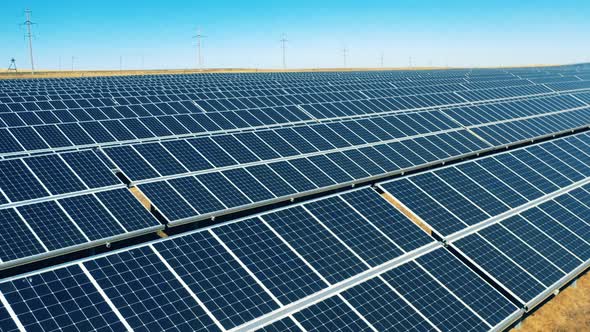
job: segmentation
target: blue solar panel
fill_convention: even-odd
[[[124,173],[133,180],[139,180],[153,178],[159,176],[157,172],[130,146],[121,146],[119,147],[114,147],[105,149],[105,152]]]
[[[441,282],[450,290],[491,325],[495,326],[517,310],[517,307],[501,294],[460,261],[448,251],[443,249],[439,249],[418,258],[417,261],[424,268],[435,278]]]
[[[3,244],[0,248],[0,260],[4,262],[39,254],[45,251],[42,246],[15,211],[14,209],[4,209],[0,211],[0,220],[2,220],[4,230],[0,234],[0,238]]]
[[[344,154],[340,152],[336,152],[334,153],[330,153],[325,156],[335,163],[342,169],[355,179],[360,179],[365,178],[371,176],[365,170]]]
[[[317,167],[306,158],[300,158],[298,159],[294,159],[289,161],[289,163],[316,185],[318,188],[325,187],[336,184],[329,176]]]
[[[53,125],[43,125],[41,126],[36,126],[35,129],[52,148],[55,148],[72,146],[72,144],[63,133],[59,130],[57,126]]]
[[[336,296],[334,296],[313,305],[298,312],[293,315],[296,320],[308,331],[373,331],[343,300]]]
[[[590,257],[590,245],[579,235],[577,230],[572,230],[566,227],[539,208],[533,208],[526,211],[521,214],[527,221],[556,240],[566,248],[578,256],[586,260]]]
[[[264,186],[259,182],[249,173],[243,169],[233,169],[222,172],[230,181],[232,183],[253,202],[268,200],[275,198],[275,196]]]
[[[233,158],[217,145],[214,141],[207,137],[203,138],[191,139],[187,141],[197,150],[211,163],[216,167],[221,167],[233,165],[238,164]]]
[[[289,163],[285,161],[280,161],[282,162],[277,162],[267,165],[283,179],[292,187],[299,192],[302,192],[315,189],[317,188],[312,182],[303,175]]]
[[[472,260],[524,301],[527,302],[531,300],[546,288],[539,282],[495,248],[488,243],[479,234],[473,234],[452,243],[468,256]]]
[[[353,207],[384,234],[396,243],[403,250],[410,251],[435,241],[430,237],[410,220],[372,189],[367,188],[343,194],[341,197]]]
[[[188,170],[177,161],[174,158],[163,146],[157,143],[150,143],[148,144],[143,144],[135,145],[134,147],[149,164],[160,174],[164,176],[168,175],[179,174],[188,172]]]
[[[38,178],[53,195],[61,194],[83,190],[87,188],[66,165],[64,161],[57,155],[47,155],[45,156],[39,156],[31,158],[26,158],[25,162]]]
[[[135,330],[157,331],[178,330],[195,330],[219,331],[219,329],[207,315],[197,302],[167,268],[149,246],[136,249],[86,262],[84,264],[94,278],[130,326]]]
[[[203,214],[222,210],[226,207],[194,177],[186,177],[174,179],[169,181],[170,185],[200,214]]]
[[[408,179],[401,179],[401,180],[385,183],[381,185],[383,189],[392,195],[420,217],[436,231],[446,235],[454,233],[468,226],[449,212],[436,201],[424,193],[414,184]]]
[[[488,331],[489,327],[446,289],[438,283],[422,269],[413,262],[409,262],[385,273],[381,276],[388,282],[434,324],[442,330],[449,331]]]
[[[120,331],[125,330],[125,327],[82,271],[78,265],[67,267],[5,282],[0,284],[0,289],[26,330],[33,331],[56,331],[63,330],[92,331],[101,331],[105,330]]]
[[[510,187],[505,183],[492,175],[492,173],[487,172],[484,168],[473,162],[458,165],[456,168],[491,193],[497,198],[512,208],[525,204],[527,201],[524,197]]]
[[[54,250],[87,242],[84,236],[73,223],[59,206],[56,202],[51,201],[28,205],[21,206],[16,209],[39,237],[45,246],[50,250]]]
[[[4,161],[0,161],[0,185],[5,195],[13,202],[37,198],[50,195],[36,179],[22,160],[6,160]]]
[[[436,170],[434,173],[455,190],[462,194],[488,214],[492,216],[497,215],[506,211],[510,208],[509,207],[465,175],[453,167]]]
[[[231,155],[234,159],[240,163],[247,163],[259,161],[260,159],[241,143],[237,139],[230,135],[223,135],[221,136],[214,136],[212,139],[222,148]]]
[[[342,296],[379,331],[391,330],[394,331],[437,331],[429,323],[412,308],[384,282],[378,278],[373,278],[343,292]]]
[[[61,156],[72,169],[84,182],[89,188],[96,188],[117,185],[121,183],[116,177],[96,155],[93,151],[77,151],[77,152],[61,154]]]
[[[85,195],[81,196],[77,196],[61,199],[58,202],[72,219],[82,230],[90,240],[98,240],[124,233],[125,229],[108,212],[93,195]]]
[[[266,292],[256,282],[209,233],[201,232],[158,243],[154,245],[174,270],[190,288],[219,322],[227,329],[232,328],[278,308],[278,306]]]
[[[242,193],[228,180],[220,173],[209,173],[205,174],[197,175],[197,179],[229,208],[250,204],[251,200]]]
[[[266,165],[257,165],[245,168],[251,174],[276,196],[278,197],[287,196],[296,193],[296,190],[292,187],[269,167]]]
[[[95,194],[113,216],[130,232],[160,225],[156,220],[127,189],[116,189]]]
[[[333,284],[366,270],[367,266],[364,264],[324,228],[308,213],[300,206],[268,214],[261,217],[277,232],[307,261],[327,280]]]
[[[168,182],[164,181],[160,181],[158,182],[153,182],[139,185],[139,188],[162,213],[171,221],[192,217],[198,213],[172,188]]]
[[[384,263],[403,254],[403,251],[391,240],[382,235],[376,227],[369,223],[339,197],[333,197],[306,204],[305,206],[315,217],[335,234],[366,262],[372,266],[376,266]]]
[[[14,136],[26,150],[38,150],[45,149],[49,148],[49,147],[40,136],[36,133],[32,127],[19,127],[15,128],[11,128],[10,131]],[[1,138],[0,138],[4,142],[10,142]],[[10,150],[10,148],[4,147],[4,149]]]
[[[240,134],[236,134],[235,136],[240,142],[246,146],[261,159],[266,160],[278,158],[281,156],[268,145],[257,136],[253,133],[242,133]]]
[[[0,145],[0,152],[3,153],[8,153],[22,151],[23,149],[22,147],[15,138],[11,134],[8,130],[4,129],[0,129],[0,140],[4,143]]]
[[[444,182],[433,173],[424,173],[410,178],[410,181],[417,185],[422,190],[446,209],[451,212],[463,222],[472,225],[483,221],[491,217],[488,215]]]
[[[312,294],[328,286],[320,277],[266,226],[258,218],[254,218],[230,224],[214,229],[214,232],[279,300],[283,304],[290,303]]]
[[[213,168],[213,165],[210,163],[198,152],[189,144],[185,141],[181,140],[176,140],[174,141],[167,141],[161,143],[168,151],[190,171],[198,171]]]
[[[583,262],[577,258],[556,242],[555,242],[547,235],[530,224],[520,216],[516,215],[501,222],[501,224],[518,237],[562,270],[566,272],[572,271]]]

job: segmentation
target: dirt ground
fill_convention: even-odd
[[[547,302],[532,314],[524,319],[520,328],[514,328],[510,332],[525,332],[590,331],[590,274],[588,273],[579,278],[576,285],[571,285]]]

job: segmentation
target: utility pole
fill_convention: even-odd
[[[71,58],[71,70],[73,73],[74,69],[74,64],[75,58],[73,55]]]
[[[25,36],[28,38],[29,50],[30,59],[31,65],[31,73],[33,74],[35,73],[34,60],[33,54],[32,39],[33,36],[31,30],[31,25],[36,24],[32,22],[31,22],[30,18],[31,14],[31,10],[27,9],[25,11],[26,21],[22,24],[27,26],[27,32]]]
[[[62,71],[62,59],[60,55],[58,58],[58,70],[61,71]]]
[[[286,38],[285,34],[283,34],[281,39],[280,39],[282,50],[282,63],[283,69],[286,69],[286,44],[288,40]]]
[[[122,71],[122,66],[123,58],[121,55],[119,58],[119,71]]]
[[[348,49],[345,47],[344,46],[342,50],[343,58],[343,63],[345,69],[347,66],[347,57]]]
[[[409,60],[409,67],[412,68],[412,58],[410,55]]]
[[[196,35],[192,37],[197,39],[197,46],[198,54],[197,53],[198,60],[197,58],[198,62],[199,70],[202,70],[202,64],[201,45],[201,39],[207,37],[203,35],[202,36],[200,29],[197,29],[197,35]]]
[[[384,68],[384,55],[382,51],[380,54],[380,67],[383,68]]]

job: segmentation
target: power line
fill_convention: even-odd
[[[282,61],[283,69],[286,69],[286,44],[288,41],[286,38],[285,34],[283,34],[281,39],[280,39],[282,50]]]
[[[196,35],[192,37],[197,39],[197,52],[198,50],[197,56],[197,60],[199,68],[199,70],[202,70],[202,64],[201,45],[201,39],[207,37],[203,35],[202,36],[200,29],[197,29],[197,35]]]
[[[22,25],[26,25],[27,29],[27,31],[25,35],[28,39],[29,48],[29,52],[31,65],[31,73],[34,74],[35,72],[34,60],[33,53],[32,38],[33,36],[31,30],[31,25],[36,24],[32,22],[31,22],[30,18],[32,11],[26,8],[25,12],[26,20]]]

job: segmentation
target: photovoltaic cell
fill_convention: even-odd
[[[0,234],[0,240],[4,244],[0,246],[0,260],[5,262],[38,254],[43,253],[45,250],[34,236],[32,232],[28,229],[23,221],[14,209],[2,209],[0,212],[0,220],[2,220],[3,231]]]
[[[422,246],[434,241],[434,240],[415,224],[406,217],[398,210],[372,189],[368,188],[343,194],[341,197],[358,211],[382,232],[405,251],[411,251]]]
[[[250,204],[251,200],[242,193],[228,180],[220,173],[205,173],[207,174],[196,175],[197,179],[206,187],[220,200],[229,208]]]
[[[383,278],[397,290],[434,324],[442,330],[449,331],[485,331],[490,330],[488,326],[465,306],[460,302],[447,290],[439,284],[414,262],[410,262],[382,274]]]
[[[301,207],[297,206],[289,209],[282,210],[262,216],[261,218],[265,220],[279,234],[308,262],[325,278],[332,284],[343,280],[361,272],[368,268],[343,245],[324,228],[308,213]]]
[[[213,231],[281,302],[285,304],[295,301],[325,288],[327,284],[310,268],[280,239],[265,225],[257,217],[219,227]]]
[[[198,232],[193,234],[154,244],[154,246],[161,254],[175,271],[226,329],[232,328],[278,308],[278,306],[256,281],[238,264],[216,239],[206,232]]]
[[[93,195],[83,195],[70,197],[58,200],[59,203],[67,213],[82,230],[90,240],[98,240],[125,233],[125,231],[100,203]]]
[[[87,242],[84,236],[76,227],[56,202],[51,201],[28,205],[21,206],[17,208],[18,211],[39,237],[45,246],[50,250],[54,250]]]
[[[39,181],[34,178],[33,174],[29,170],[22,160],[5,160],[0,162],[0,185],[3,191],[12,202],[22,201],[42,197],[50,195],[43,187]]]
[[[108,191],[96,193],[97,198],[101,201],[113,216],[130,232],[160,225],[156,220],[127,189],[117,189]]]
[[[305,204],[305,208],[345,243],[365,261],[372,266],[376,266],[384,263],[403,254],[403,251],[398,247],[389,239],[382,235],[379,231],[348,205],[339,197],[332,197]]]
[[[438,249],[418,258],[417,262],[438,280],[442,283],[471,308],[487,321],[490,325],[495,326],[517,310],[517,307],[469,268],[460,261],[448,251],[443,249]]]
[[[89,188],[95,188],[118,185],[121,183],[111,171],[96,155],[94,151],[77,151],[77,152],[61,154],[61,156],[73,170],[84,182]]]
[[[128,323],[133,329],[150,331],[193,330],[220,331],[217,327],[189,293],[167,268],[149,246],[135,249],[89,261],[84,264],[94,278]]]
[[[66,165],[62,159],[57,155],[47,155],[45,156],[39,156],[25,159],[26,163],[29,167],[37,176],[50,192],[55,195],[84,190],[85,186]]]
[[[308,331],[373,331],[360,317],[337,296],[333,296],[300,311],[293,315],[296,320]]]
[[[394,331],[437,331],[384,282],[378,278],[373,278],[349,289],[343,292],[342,296],[379,331],[391,330]]]
[[[479,234],[473,234],[452,243],[471,259],[525,302],[529,301],[542,292],[546,287],[533,278],[533,277],[520,267],[511,261],[498,250],[485,241]]]
[[[79,266],[75,265],[5,282],[0,284],[0,289],[15,312],[20,321],[28,331],[58,331],[63,330],[92,331],[121,331],[126,329],[99,293],[82,271]]]

